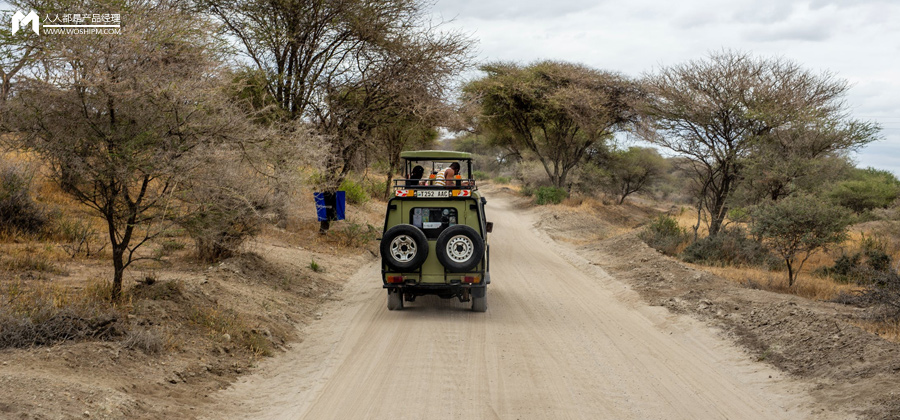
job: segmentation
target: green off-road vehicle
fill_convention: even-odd
[[[418,296],[435,295],[445,299],[457,298],[462,302],[472,301],[472,311],[481,312],[486,310],[486,286],[490,283],[488,234],[492,229],[492,223],[486,221],[484,208],[486,201],[478,191],[472,175],[472,158],[470,153],[446,151],[413,151],[401,153],[405,163],[407,178],[395,180],[393,186],[394,195],[388,202],[380,248],[382,259],[382,279],[388,295],[387,307],[391,310],[403,309],[404,301],[413,302]],[[460,164],[459,174],[449,179],[442,179],[446,169],[453,163]],[[417,177],[423,169],[425,173],[421,178]],[[413,170],[418,166],[423,167],[418,171]]]

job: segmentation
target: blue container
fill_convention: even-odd
[[[325,221],[344,220],[346,208],[346,195],[345,191],[337,191],[333,193],[325,192],[314,192],[314,197],[316,205],[317,217],[320,222]]]

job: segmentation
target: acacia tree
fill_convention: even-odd
[[[0,31],[0,108],[3,107],[10,95],[14,78],[28,65],[36,59],[39,51],[35,45],[28,43],[23,44],[21,39],[17,39],[5,31]]]
[[[618,197],[618,204],[622,204],[629,195],[644,190],[652,185],[664,174],[667,164],[664,158],[653,148],[631,147],[627,150],[613,151],[602,163],[606,170],[608,179],[607,188]]]
[[[24,146],[44,158],[52,170],[52,174],[63,190],[95,211],[106,221],[112,251],[113,275],[112,298],[120,297],[124,270],[140,257],[134,253],[162,230],[158,227],[182,178],[187,177],[195,164],[190,154],[200,145],[246,138],[242,116],[220,96],[216,51],[206,22],[184,14],[176,5],[166,2],[134,0],[123,4],[117,3],[133,22],[119,35],[85,35],[68,37],[55,46],[51,59],[54,83],[31,79],[22,85],[11,104],[13,121]]]
[[[751,213],[751,233],[761,239],[782,257],[785,262],[788,273],[789,287],[793,286],[801,269],[813,251],[845,240],[847,236],[846,231],[850,221],[849,212],[843,207],[824,204],[821,200],[809,195],[795,195],[776,202],[769,202],[755,208]]]
[[[698,199],[698,214],[705,211],[709,216],[709,234],[716,235],[724,223],[732,196],[746,176],[745,167],[754,160],[763,166],[776,161],[776,155],[800,160],[848,151],[873,141],[878,129],[876,125],[849,119],[843,99],[849,87],[848,83],[829,74],[815,74],[801,68],[798,64],[782,59],[757,59],[745,53],[725,51],[711,54],[707,60],[697,60],[661,69],[657,74],[648,76],[644,83],[649,97],[642,108],[648,119],[643,138],[691,160]],[[785,171],[777,176],[778,182],[770,188],[769,195],[783,197],[784,186],[799,174]],[[778,153],[779,147],[788,153]]]
[[[388,183],[399,160],[399,153],[410,145],[428,143],[436,126],[446,125],[451,113],[447,102],[454,76],[469,66],[469,51],[471,44],[466,38],[455,35],[434,34],[431,30],[422,30],[379,43],[361,52],[356,58],[357,76],[332,89],[323,104],[310,104],[314,119],[323,134],[331,137],[332,151],[329,169],[326,174],[334,178],[331,184],[336,186],[350,170],[354,155],[363,150],[370,150],[389,163]]]
[[[0,24],[5,30],[0,30],[0,112],[1,114],[13,91],[15,81],[22,78],[23,74],[33,69],[34,64],[40,60],[46,47],[47,40],[40,37],[32,32],[29,27],[15,34],[8,30],[10,22],[3,18]],[[14,7],[26,10],[32,8],[27,3],[19,0],[13,0],[9,2]],[[12,11],[5,11],[5,17],[12,17]]]
[[[389,0],[377,2],[362,0],[195,0],[199,6],[222,22],[227,33],[239,41],[242,51],[266,76],[266,88],[287,119],[313,123],[330,145],[325,172],[325,189],[334,190],[350,170],[355,157],[362,150],[376,127],[412,117],[421,118],[423,106],[404,100],[424,92],[415,103],[429,103],[432,98],[445,96],[448,81],[467,66],[472,41],[457,32],[443,30],[431,22],[426,9],[429,3],[422,0]]]
[[[745,166],[742,177],[745,181],[741,187],[748,193],[749,205],[766,198],[776,201],[798,191],[815,189],[830,180],[840,176],[843,168],[852,166],[846,156],[848,151],[855,150],[873,140],[878,138],[878,127],[873,124],[851,120],[842,111],[840,114],[808,122],[792,123],[788,126],[774,129],[768,135],[761,137],[751,144],[752,150]]]
[[[466,85],[463,90],[463,101],[477,104],[480,110],[476,123],[492,136],[494,141],[505,146],[514,154],[527,153],[541,162],[552,185],[564,189],[569,172],[582,163],[590,150],[611,137],[616,132],[636,120],[632,102],[640,96],[639,88],[623,76],[590,68],[584,65],[554,61],[542,61],[523,67],[517,64],[500,62],[480,67],[485,76]]]

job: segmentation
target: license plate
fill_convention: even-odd
[[[450,197],[450,190],[419,190],[415,192],[417,198],[446,198]]]

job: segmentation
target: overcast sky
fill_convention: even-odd
[[[797,62],[814,71],[831,71],[853,83],[846,101],[854,117],[881,123],[883,140],[870,145],[855,157],[859,165],[887,169],[900,176],[900,0],[679,0],[631,0],[627,1],[595,0],[436,0],[435,14],[478,40],[479,61],[510,60],[526,63],[542,59],[556,59],[576,62],[637,77],[661,67],[704,57],[711,51],[726,49],[740,50],[767,57],[780,56]]]

